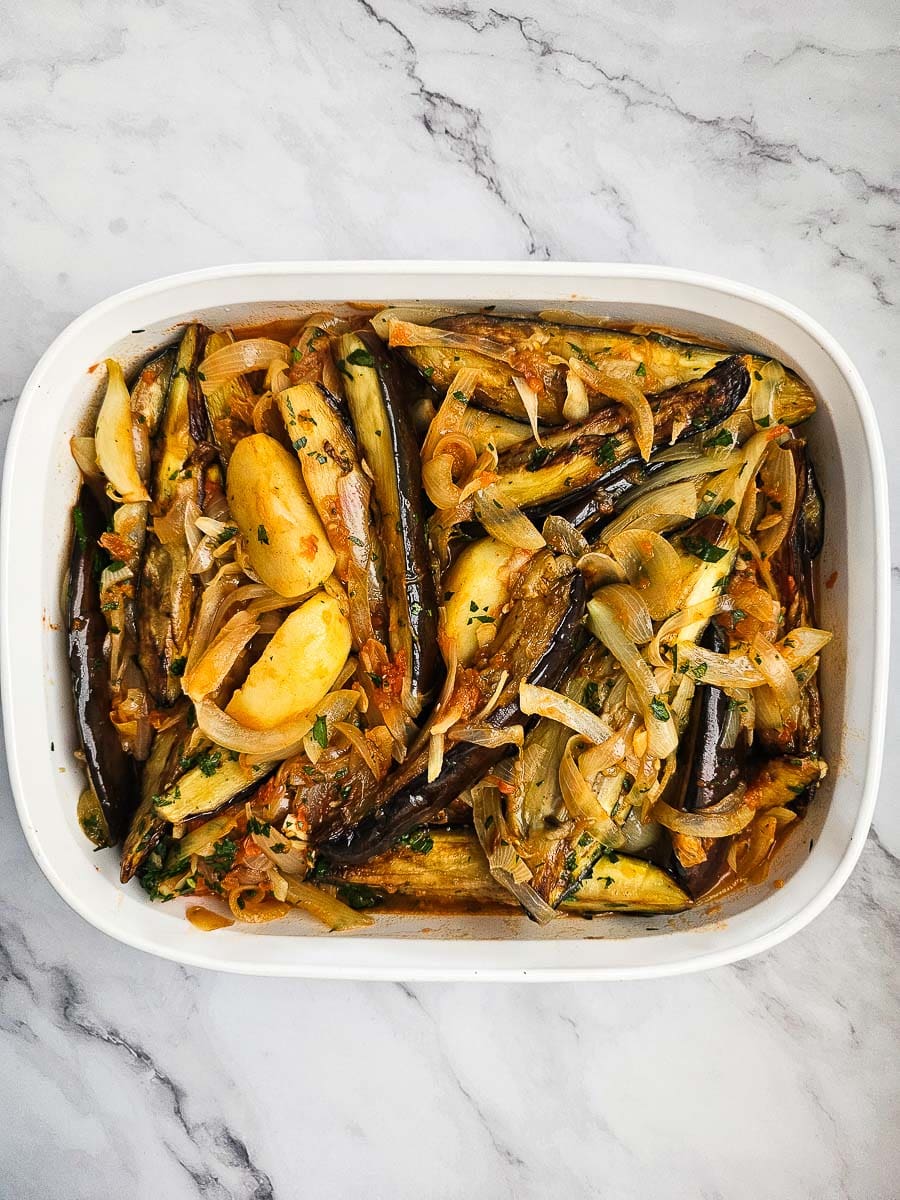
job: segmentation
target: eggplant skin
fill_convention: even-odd
[[[399,615],[400,631],[399,642],[408,644],[412,699],[419,709],[439,685],[443,666],[437,640],[437,602],[431,566],[421,480],[420,452],[411,420],[411,391],[415,377],[404,360],[388,351],[371,326],[353,334],[373,361],[380,392],[384,434],[368,437],[368,425],[354,409],[354,373],[344,382],[359,447],[373,473],[375,498],[381,509],[396,509],[396,521],[391,525],[382,513],[379,523],[380,540],[385,554],[385,581],[388,589],[402,587],[390,597],[391,606]],[[390,444],[393,479],[383,478],[385,433]],[[395,505],[388,495],[396,488]],[[408,625],[408,643],[403,625]]]
[[[375,810],[350,827],[343,829],[318,847],[322,857],[331,862],[348,864],[361,863],[388,850],[395,841],[445,807],[479,779],[501,758],[509,753],[508,747],[487,748],[459,743],[447,751],[440,776],[430,783],[427,779],[427,746],[409,763],[386,779],[376,799]],[[542,606],[549,613],[557,614],[542,640],[543,647],[529,669],[518,676],[543,686],[555,687],[572,659],[573,649],[583,619],[586,599],[584,581],[579,572],[558,581],[555,593],[544,598]],[[522,719],[517,700],[519,686],[516,681],[512,697],[493,712],[488,722],[499,729]],[[501,625],[494,643],[488,648],[493,651],[504,636],[504,627],[516,613],[514,609]],[[513,628],[509,635],[510,641],[516,641],[517,631]]]
[[[497,487],[504,499],[526,509],[580,496],[587,490],[611,485],[639,464],[644,466],[628,428],[624,410],[617,405],[590,415],[586,421],[552,430],[543,436],[541,447],[533,439],[504,453],[499,459]],[[744,359],[735,355],[720,362],[702,377],[653,397],[654,447],[670,444],[674,432],[678,441],[720,423],[733,413],[750,388],[750,376]]]
[[[84,484],[80,490],[71,556],[67,593],[68,654],[75,706],[76,728],[85,759],[89,779],[106,819],[112,845],[118,842],[137,804],[137,780],[133,759],[123,751],[116,729],[110,720],[111,696],[107,662],[102,651],[108,628],[101,609],[98,580],[101,567],[98,540],[105,528],[103,512],[90,489]]]
[[[688,342],[657,332],[642,333],[497,315],[473,313],[445,317],[434,321],[435,328],[501,343],[511,348],[509,361],[499,361],[462,348],[451,353],[440,347],[413,347],[402,351],[437,388],[445,391],[459,367],[477,368],[480,376],[474,402],[488,409],[522,420],[522,402],[512,380],[515,374],[524,374],[532,384],[538,383],[539,417],[544,424],[563,425],[562,411],[566,395],[567,360],[574,354],[602,365],[605,358],[620,364],[623,359],[645,364],[658,393],[698,378],[730,355],[731,351]],[[809,417],[816,408],[815,398],[806,383],[788,369],[778,400],[777,421],[792,426]],[[750,368],[760,370],[767,359],[754,355],[749,361]]]
[[[705,684],[696,694],[684,747],[691,758],[685,777],[683,793],[675,806],[694,813],[720,801],[734,789],[745,775],[749,749],[744,728],[740,732],[733,748],[725,748],[721,745],[726,726],[730,702],[722,688]],[[681,864],[676,853],[672,855],[672,869],[678,881],[694,899],[712,889],[725,868],[725,860],[731,838],[712,839],[705,862],[687,868]],[[701,640],[702,647],[721,654],[728,650],[728,639],[723,630],[713,620]]]

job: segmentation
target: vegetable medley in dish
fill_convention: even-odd
[[[83,484],[74,514],[67,620],[77,727],[87,774],[78,820],[96,847],[121,844],[121,881],[137,877],[153,900],[192,896],[187,918],[204,929],[277,919],[299,906],[335,931],[371,924],[373,907],[525,911],[538,922],[610,912],[674,913],[764,879],[774,852],[823,779],[817,666],[831,633],[816,627],[812,571],[823,537],[823,506],[801,429],[816,407],[810,387],[780,363],[640,327],[612,328],[561,312],[526,317],[420,308],[314,313],[291,330],[213,331],[194,324],[127,383],[120,363],[107,359],[105,391],[92,435],[71,439]]]

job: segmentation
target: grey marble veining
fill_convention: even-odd
[[[663,262],[732,275],[794,299],[836,333],[860,368],[879,410],[892,474],[900,461],[897,401],[900,19],[892,0],[735,3],[720,9],[697,0],[620,5],[329,0],[312,2],[0,0],[0,321],[0,438],[4,442],[18,392],[45,344],[81,309],[117,289],[166,272],[234,260],[348,257],[563,258]],[[55,896],[24,846],[4,774],[0,797],[0,1189],[2,1200],[189,1197],[466,1197],[595,1196],[886,1200],[898,1194],[898,979],[899,726],[893,718],[876,831],[842,896],[809,928],[765,957],[696,978],[609,987],[339,985],[245,979],[186,970],[124,948],[88,927]]]

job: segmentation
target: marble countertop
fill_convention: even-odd
[[[897,388],[900,47],[893,2],[739,0],[718,12],[700,0],[624,4],[382,0],[217,0],[38,0],[5,7],[0,63],[2,242],[0,249],[0,430],[5,439],[20,387],[45,345],[75,314],[109,293],[160,274],[229,261],[293,258],[414,257],[627,260],[695,267],[759,284],[803,306],[836,334],[861,369],[880,412],[891,472],[900,464]],[[11,1200],[186,1197],[242,1200],[304,1196],[438,1197],[575,1196],[888,1200],[898,1194],[900,808],[896,800],[900,725],[893,719],[880,807],[858,870],[830,909],[791,941],[752,961],[687,979],[610,986],[372,985],[246,979],[184,969],[115,944],[69,911],[37,870],[18,827],[4,770],[0,785],[0,1193]]]

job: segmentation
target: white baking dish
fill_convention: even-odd
[[[684,271],[627,265],[506,263],[280,263],[210,269],[156,281],[112,297],[73,322],[48,349],[27,383],[16,412],[4,471],[0,576],[3,705],[10,774],[25,835],[44,873],[62,897],[92,924],[130,945],[192,965],[267,975],[408,979],[614,979],[681,973],[745,957],[782,941],[817,915],[844,884],[862,849],[874,808],[884,732],[889,638],[889,551],[885,467],[873,410],[861,378],[834,339],[801,311],[756,289]],[[82,778],[77,762],[59,597],[77,476],[67,445],[71,434],[83,428],[96,396],[90,366],[110,354],[133,366],[175,335],[180,324],[197,318],[213,326],[255,324],[345,300],[496,303],[505,311],[568,308],[612,318],[662,324],[777,356],[811,383],[821,406],[808,431],[827,506],[827,537],[818,572],[822,581],[819,621],[837,634],[821,663],[829,779],[773,866],[768,883],[747,890],[712,914],[699,909],[676,917],[562,920],[541,931],[523,917],[381,917],[371,931],[350,935],[323,934],[300,914],[271,925],[201,933],[183,919],[183,902],[151,905],[137,883],[120,886],[116,852],[93,853],[74,816]]]

